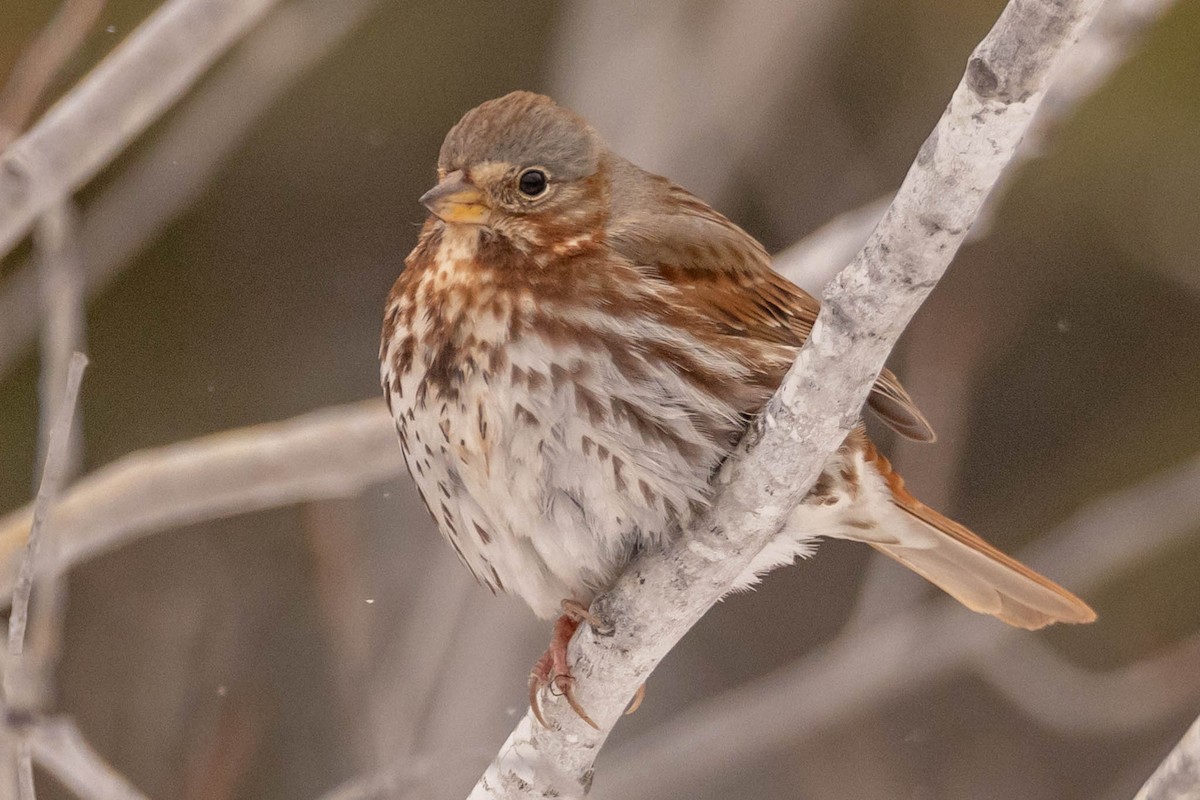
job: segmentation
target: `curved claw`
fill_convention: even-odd
[[[550,645],[535,665],[529,678],[529,698],[531,710],[534,716],[543,727],[551,728],[541,711],[538,695],[543,688],[549,686],[552,693],[565,697],[572,710],[588,725],[599,731],[598,726],[585,711],[575,695],[574,683],[567,657],[567,649],[569,641],[582,620],[594,619],[582,604],[572,601],[563,601],[564,614],[556,621]]]
[[[556,690],[564,696],[572,710],[576,713],[579,718],[594,729],[599,730],[599,727],[590,717],[579,702],[574,693],[574,687],[575,681],[571,676],[563,675],[557,675],[554,679],[554,685]]]
[[[624,716],[628,716],[633,714],[639,709],[645,698],[646,692],[646,687],[644,682],[638,688],[628,708],[624,713]]]
[[[542,678],[534,671],[530,676],[529,681],[529,701],[532,713],[539,723],[548,730],[550,727],[542,714],[538,697],[540,690],[544,684]]]

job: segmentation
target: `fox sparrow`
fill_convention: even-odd
[[[538,690],[552,682],[587,720],[574,699],[565,646],[595,596],[610,586],[638,548],[658,546],[688,527],[710,500],[709,479],[781,380],[817,317],[819,302],[772,270],[770,256],[752,236],[685,190],[611,152],[586,121],[542,95],[518,91],[470,110],[446,137],[438,161],[438,184],[420,199],[432,213],[388,298],[382,336],[381,381],[407,464],[430,513],[463,563],[486,587],[518,594],[542,618],[559,616],[550,647],[530,675],[530,699],[536,714]],[[1054,622],[1090,622],[1095,613],[1081,600],[915,499],[860,427],[849,436],[786,527],[741,576],[738,587],[750,586],[765,571],[811,551],[820,536],[863,541],[925,577],[970,608],[1032,630]],[[932,429],[894,375],[884,370],[867,403],[883,422],[908,439],[933,441]]]

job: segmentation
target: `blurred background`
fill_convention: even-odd
[[[1010,637],[995,620],[946,609],[927,585],[852,544],[826,543],[814,559],[772,574],[758,592],[727,598],[689,635],[652,676],[642,710],[620,723],[598,764],[594,798],[1019,798],[1129,799],[1200,709],[1200,515],[1176,520],[1183,534],[1155,546],[1146,521],[1187,492],[1152,493],[1164,477],[1192,471],[1200,444],[1200,4],[1181,3],[1154,26],[1128,61],[1018,170],[982,238],[962,250],[891,361],[942,437],[934,447],[882,440],[917,495],[1069,584],[1098,609],[1097,624]],[[1004,6],[999,0],[866,0],[453,2],[282,1],[152,128],[76,194],[88,265],[106,276],[86,304],[88,369],[81,399],[83,473],[140,450],[379,395],[377,351],[382,304],[424,217],[416,198],[432,183],[440,139],[467,108],[518,87],[547,92],[588,117],[619,152],[697,192],[776,251],[895,189],[959,80],[968,55]],[[144,535],[73,569],[55,708],[72,715],[96,750],[151,798],[463,798],[525,708],[526,675],[550,633],[521,603],[479,589],[435,532],[407,477],[398,474],[356,496],[235,516]],[[39,356],[33,340],[0,342],[0,511],[27,504],[36,482]],[[153,0],[111,0],[48,90],[41,109],[70,88],[157,7]],[[0,28],[0,77],[56,11],[59,0],[6,3]],[[909,664],[872,655],[891,629],[926,619],[937,643]],[[27,242],[0,262],[2,295],[31,253]],[[1120,565],[1071,583],[1083,562],[1109,551]],[[716,750],[681,747],[697,729],[726,739]],[[1072,520],[1109,526],[1104,535],[1064,537]],[[961,654],[942,625],[985,643]],[[38,798],[71,796],[42,775]],[[739,714],[767,697],[769,716]]]

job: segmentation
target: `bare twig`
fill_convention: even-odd
[[[0,158],[0,256],[12,249],[41,214],[83,185],[180,97],[213,62],[254,25],[277,0],[168,0],[80,83],[49,110],[30,131],[12,143]]]
[[[66,566],[140,536],[175,525],[308,500],[351,496],[373,484],[402,472],[402,461],[394,441],[393,424],[381,401],[371,401],[309,413],[291,420],[212,435],[189,442],[131,454],[78,481],[57,505],[55,512],[55,538],[61,563]],[[0,595],[11,593],[21,550],[30,528],[31,510],[24,509],[0,520]]]
[[[867,393],[901,331],[947,267],[990,190],[1009,161],[1045,91],[1052,68],[1094,16],[1099,0],[1046,4],[1029,0],[1013,0],[970,59],[965,76],[868,244],[828,288],[819,320],[792,368],[750,435],[718,476],[714,507],[701,523],[664,552],[645,554],[632,564],[611,592],[597,600],[592,610],[614,627],[607,637],[588,630],[575,637],[570,651],[580,699],[600,728],[591,730],[561,701],[546,703],[547,729],[526,714],[472,792],[471,798],[578,797],[590,789],[595,757],[625,705],[662,657],[729,587],[782,525],[832,452],[854,425]]]
[[[74,723],[67,718],[47,718],[34,725],[27,740],[33,759],[82,800],[148,800],[145,796],[126,779],[110,767],[99,754],[92,749]]]
[[[1196,800],[1200,795],[1200,718],[1188,730],[1136,796],[1134,800]]]
[[[668,175],[709,200],[725,191],[736,171],[778,113],[780,102],[796,89],[795,76],[811,73],[852,16],[850,5],[832,0],[768,0],[752,4],[697,3],[692,0],[614,3],[610,0],[576,0],[562,16],[565,26],[558,45],[555,94],[596,124],[617,151],[647,168]]]
[[[17,794],[18,800],[36,800],[36,793],[33,772],[33,760],[31,747],[27,740],[22,739],[17,742],[16,754],[17,762]]]
[[[8,650],[11,657],[5,669],[5,701],[11,713],[28,714],[44,711],[51,689],[59,646],[65,584],[53,547],[42,558],[43,564],[34,564],[39,550],[44,548],[38,531],[62,483],[75,475],[79,460],[77,394],[86,360],[82,354],[83,320],[73,210],[67,201],[43,214],[35,234],[42,303],[46,319],[40,380],[41,406],[39,433],[41,482],[11,612]],[[35,799],[30,744],[21,737],[16,753],[18,794],[23,800]],[[26,618],[33,578],[37,577],[38,601],[33,609],[31,642],[26,650]]]
[[[66,0],[49,23],[22,52],[0,94],[0,153],[24,129],[48,86],[82,42],[105,5],[105,0]]]
[[[41,534],[48,512],[56,500],[63,476],[67,445],[83,372],[88,360],[82,353],[76,353],[71,359],[64,400],[55,421],[40,487],[33,507],[31,523],[16,581],[13,591],[8,633],[8,655],[14,659],[20,659],[24,652],[24,643],[29,601],[33,583]],[[11,702],[11,687],[5,693]]]
[[[1200,701],[1200,634],[1196,634],[1158,654],[1111,672],[1097,673],[1071,665],[1040,639],[1033,637],[1012,637],[1004,651],[976,659],[973,668],[1027,715],[1053,730],[1086,735],[1127,734],[1161,723]]]
[[[628,743],[612,754],[607,797],[652,798],[671,792],[681,792],[815,735],[835,722],[878,706],[901,692],[911,692],[970,663],[978,654],[993,653],[1016,637],[1029,635],[976,617],[949,603],[935,600],[873,624],[847,630],[830,645],[774,673],[692,707],[669,722]],[[1200,456],[1177,467],[1092,503],[1040,539],[1038,545],[1022,554],[1023,561],[1056,576],[1083,592],[1190,540],[1200,519]]]
[[[39,452],[39,466],[44,464],[48,451],[51,426],[59,417],[58,410],[64,399],[64,392],[72,353],[84,351],[85,317],[81,257],[79,249],[77,213],[71,201],[64,201],[48,210],[39,221],[35,231],[36,258],[38,265],[40,305],[44,320],[41,346],[42,364],[39,379],[40,409]],[[79,433],[77,429],[69,438],[62,468],[63,477],[69,480],[77,472],[82,451]],[[78,428],[78,411],[72,419],[72,428]]]
[[[56,617],[59,606],[56,577],[49,574],[56,571],[37,564],[37,558],[45,520],[55,501],[69,463],[68,447],[81,381],[88,358],[78,351],[70,358],[64,398],[54,419],[41,480],[33,508],[31,524],[13,593],[8,629],[7,650],[9,658],[3,675],[6,713],[28,713],[41,705],[46,680],[40,668],[43,663],[31,664],[24,648],[30,599],[35,575],[40,572],[50,576],[43,585],[51,587],[47,597],[39,597],[39,603],[46,602],[53,608],[39,608],[39,616],[45,620],[47,613]],[[35,800],[30,746],[28,740],[18,742],[17,757],[18,796],[23,800]],[[42,636],[51,632],[40,630]]]
[[[97,296],[132,258],[158,236],[171,221],[194,202],[232,150],[240,143],[270,106],[303,74],[313,68],[380,6],[380,0],[302,0],[277,9],[166,124],[147,152],[140,155],[90,202],[79,229],[87,296]],[[0,293],[0,375],[20,355],[39,327],[36,272],[29,264],[16,267]],[[144,202],[152,193],[155,203]]]

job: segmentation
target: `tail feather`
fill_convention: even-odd
[[[843,537],[860,539],[934,583],[972,610],[992,615],[1011,625],[1034,630],[1055,622],[1086,623],[1096,620],[1095,612],[1075,595],[994,547],[960,524],[924,505],[905,489],[903,480],[864,435],[861,455],[865,472],[874,471],[880,477],[889,495],[890,505],[901,513],[888,515],[888,519],[874,520],[894,541],[884,541],[876,537],[862,536],[859,529],[849,527]],[[869,475],[860,475],[865,484]]]

